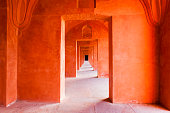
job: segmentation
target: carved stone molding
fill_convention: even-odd
[[[10,22],[12,25],[13,26],[16,28],[17,28],[22,31],[24,29],[29,25],[32,15],[33,12],[36,5],[38,1],[39,0],[8,0],[9,2],[9,18]]]
[[[163,24],[167,13],[168,13],[169,3],[170,5],[170,0],[139,0],[141,3],[144,9],[149,23],[156,26],[159,26]]]

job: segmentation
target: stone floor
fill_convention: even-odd
[[[170,113],[170,111],[167,110],[162,107],[157,105],[145,104],[114,104],[110,103],[108,99],[109,91],[108,92],[109,86],[109,82],[107,78],[97,78],[97,72],[92,70],[94,69],[91,66],[88,62],[85,62],[85,63],[82,67],[77,73],[77,78],[67,78],[66,81],[66,97],[60,104],[52,103],[39,103],[35,102],[19,101],[7,108],[3,107],[0,107],[0,113]]]

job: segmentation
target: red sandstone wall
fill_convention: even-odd
[[[170,11],[169,9],[169,13],[166,18],[164,26],[161,27],[163,27],[162,31],[164,35],[163,36],[161,42],[161,53],[160,58],[161,62],[160,73],[160,103],[164,106],[170,109]]]
[[[109,26],[108,25],[109,31],[109,98],[113,103],[113,93],[114,95],[113,88],[113,37],[112,39],[113,35],[112,30],[113,32],[112,27],[112,17],[108,20]]]
[[[109,47],[108,36],[109,38],[108,33],[106,38],[102,38],[98,40],[98,70],[97,68],[98,72],[98,76],[99,78],[104,77],[109,77],[109,51],[108,53],[109,49]]]
[[[81,47],[80,50],[80,67],[83,65],[85,57],[84,54],[85,56],[84,51]],[[88,53],[87,52],[87,54],[88,54]]]
[[[65,54],[66,58],[65,56],[66,60],[66,62],[65,66],[66,64],[66,69],[65,76],[68,77],[76,77],[76,42],[75,37],[78,35],[74,33],[74,32],[69,35],[66,34],[66,46],[65,50],[66,48]],[[67,29],[67,24],[66,27]],[[71,35],[72,34],[74,35]]]
[[[64,72],[60,72],[62,68],[60,68],[60,66],[64,66],[60,61],[60,50],[64,50],[64,48],[61,49],[61,21],[60,17],[56,16],[45,16],[37,15],[32,17],[32,19],[31,23],[29,27],[25,32],[24,30],[22,37],[19,38],[18,45],[18,99],[21,100],[41,101],[56,102],[60,102],[60,74],[64,74]],[[62,38],[62,43],[64,43],[64,41]],[[61,62],[64,62],[63,58]]]
[[[45,14],[49,15],[51,14],[55,14],[59,15],[59,14],[61,15],[65,13],[65,12],[70,13],[71,10],[66,10],[68,9],[77,8],[77,0],[44,0],[43,1],[39,1],[38,0],[37,7],[34,12],[34,14]]]
[[[93,65],[94,70],[97,70],[97,66],[98,58],[98,40],[94,41],[93,42],[94,47],[93,45],[94,48],[93,57],[94,67]]]
[[[131,15],[143,13],[141,14],[145,13],[143,12],[143,8],[139,0],[122,0],[124,1],[120,0],[96,0],[96,6],[95,13],[99,14],[108,15]]]
[[[154,103],[158,101],[158,91],[159,87],[158,72],[155,70],[158,70],[157,65],[158,62],[156,58],[157,58],[156,50],[156,44],[154,35],[154,31],[151,26],[147,23],[145,15],[143,13],[142,15],[138,14],[139,15],[127,15],[113,16],[112,22],[113,36],[113,102],[118,103]]]
[[[77,0],[78,2],[78,8],[94,8],[94,0]]]
[[[7,39],[6,41],[7,33],[7,10],[6,6],[7,6],[4,0],[0,0],[0,68],[1,66],[0,71],[0,105],[5,104],[5,99],[4,101],[5,97],[4,98],[5,94],[5,84],[6,68],[6,56],[7,52],[6,51],[7,47],[6,49]]]

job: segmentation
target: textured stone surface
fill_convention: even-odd
[[[7,9],[5,8],[0,7],[0,13],[1,11],[0,16],[0,68],[1,66],[0,71],[0,105],[4,104],[4,97],[5,93],[4,95],[5,88],[5,84],[6,68],[6,58],[7,50],[6,52],[7,46],[6,48],[7,40],[6,41],[7,33]]]
[[[61,21],[60,17],[50,16],[51,17],[41,16],[37,16],[32,18],[32,21],[27,31],[24,31],[22,36],[23,37],[19,38],[18,45],[18,99],[21,100],[39,101],[54,102],[60,102],[60,74],[65,76],[65,74],[61,72],[61,67],[63,72],[64,70],[63,65],[64,67],[64,59],[61,59],[60,55],[64,56],[64,48],[60,50],[61,46]]]
[[[161,104],[162,104],[166,107],[170,109],[170,73],[169,75],[170,71],[170,59],[169,61],[170,55],[170,39],[169,41],[170,33],[170,13],[169,13],[167,17],[166,16],[166,20],[161,32],[164,34],[162,38],[161,45],[161,52],[160,56],[161,64],[159,65],[161,65],[160,69],[161,67],[160,82],[160,98]],[[169,11],[170,12],[170,9]]]
[[[0,105],[4,105],[6,106],[11,103],[15,101],[17,97],[17,41],[18,29],[15,29],[11,24],[9,20],[9,15],[8,17],[9,11],[8,13],[6,1],[2,0],[0,2],[1,3],[0,8],[0,46],[0,67],[1,65],[0,72]]]
[[[156,41],[155,36],[154,29],[148,24],[144,15],[132,15],[124,16],[126,15],[122,15],[120,16],[114,16],[112,19],[113,24],[113,63],[113,74],[114,72],[113,79],[113,102],[120,103],[154,103],[158,101],[159,86],[158,69],[158,62],[157,58],[158,56],[156,51],[157,49]]]

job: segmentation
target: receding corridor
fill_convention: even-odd
[[[114,104],[110,102],[108,98],[109,96],[109,79],[107,78],[97,78],[97,71],[93,71],[93,69],[87,60],[83,65],[77,73],[77,78],[66,78],[66,96],[64,100],[59,104],[49,103],[38,103],[34,102],[18,101],[14,104],[7,108],[1,107],[0,108],[0,113],[170,113],[167,110],[157,105],[139,104]]]

